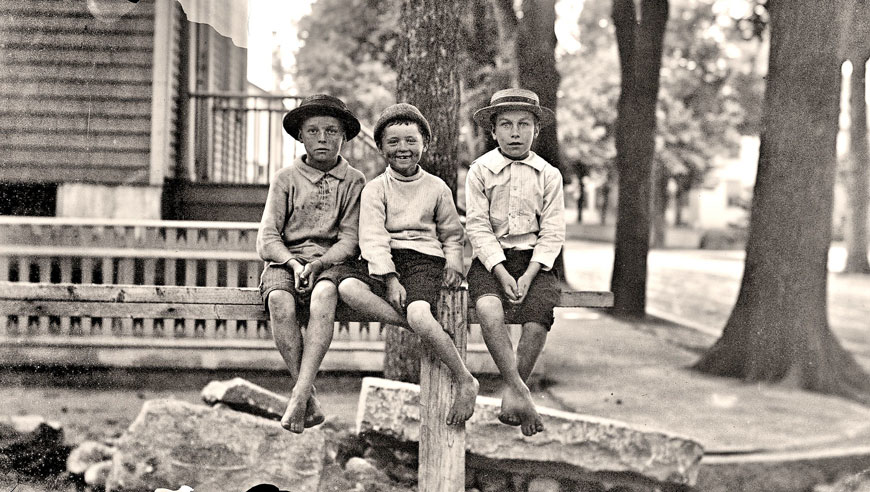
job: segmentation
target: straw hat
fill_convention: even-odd
[[[490,127],[492,117],[497,114],[505,111],[516,110],[524,110],[535,114],[538,119],[540,126],[546,126],[555,122],[555,115],[553,111],[548,108],[541,106],[537,94],[530,90],[515,88],[511,88],[498,91],[492,95],[489,106],[483,108],[475,112],[473,117],[476,123],[485,127]]]

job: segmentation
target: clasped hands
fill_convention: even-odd
[[[292,259],[288,263],[293,272],[294,278],[294,287],[297,292],[304,293],[311,291],[313,289],[316,278],[325,268],[324,263],[319,259],[303,264],[296,259]]]
[[[525,298],[534,279],[537,273],[532,269],[526,270],[520,277],[515,279],[501,263],[493,267],[492,271],[499,282],[511,304],[521,304]]]

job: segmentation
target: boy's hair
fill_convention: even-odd
[[[429,141],[428,135],[417,120],[401,117],[390,120],[383,125],[380,132],[379,137],[376,142],[377,148],[382,149],[383,133],[386,128],[399,125],[415,125],[423,137],[424,141],[424,145],[428,145]]]
[[[426,146],[431,140],[431,129],[427,120],[415,106],[407,103],[396,103],[384,109],[378,119],[374,127],[373,134],[376,144],[380,150],[381,146],[381,138],[385,128],[394,124],[405,123],[415,123],[424,139]]]

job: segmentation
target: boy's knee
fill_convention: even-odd
[[[270,293],[268,297],[268,303],[271,320],[276,323],[282,323],[295,322],[296,314],[295,298],[291,293],[281,290],[275,290]]]
[[[429,303],[424,301],[415,301],[406,307],[406,317],[410,326],[416,330],[419,327],[424,327],[434,320]]]
[[[333,282],[326,280],[316,283],[311,294],[311,304],[312,308],[333,304],[338,300],[338,291],[336,286]]]
[[[476,309],[479,315],[491,317],[502,315],[504,314],[503,307],[501,300],[499,297],[492,295],[486,295],[479,297],[475,304]]]
[[[357,297],[366,287],[362,281],[354,278],[347,278],[340,282],[337,288],[339,296],[344,299]]]

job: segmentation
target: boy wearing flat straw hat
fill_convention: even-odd
[[[493,94],[489,105],[473,114],[475,122],[490,131],[498,144],[497,148],[482,155],[472,163],[466,178],[466,231],[472,247],[474,260],[468,273],[469,295],[476,308],[485,343],[503,379],[502,407],[498,418],[503,423],[520,427],[523,435],[530,436],[543,430],[543,426],[526,383],[542,351],[554,320],[553,311],[560,295],[559,280],[552,269],[565,240],[564,204],[561,172],[530,149],[541,127],[552,123],[556,117],[551,110],[540,106],[538,96],[532,91],[521,89],[504,89]],[[512,321],[523,325],[515,353],[505,322],[507,306]]]
[[[347,267],[346,261],[358,256],[358,228],[360,195],[365,182],[364,174],[350,166],[340,153],[343,144],[359,133],[361,124],[340,99],[322,94],[307,97],[283,118],[284,130],[305,146],[305,154],[272,176],[256,243],[258,254],[266,263],[260,282],[260,292],[270,316],[272,334],[277,347],[289,369],[293,386],[289,402],[280,424],[291,432],[298,433],[325,421],[313,384],[320,365],[331,343],[338,295],[337,285]],[[306,326],[303,344],[302,326]]]

